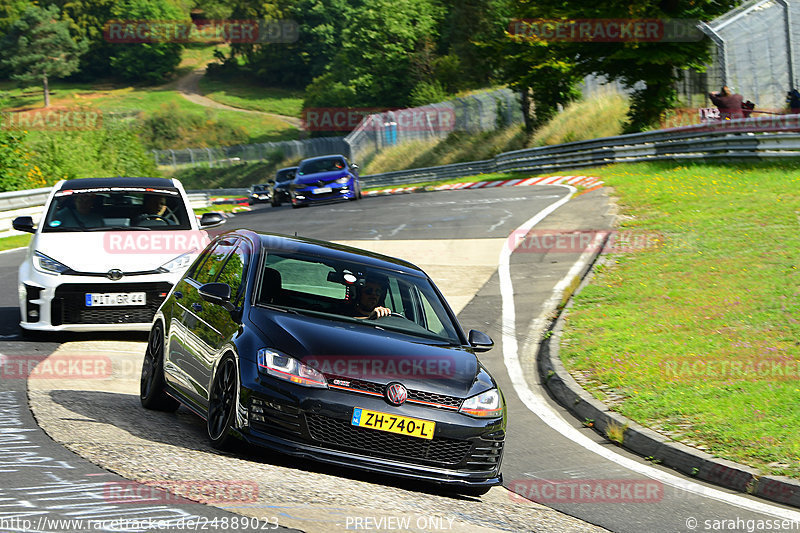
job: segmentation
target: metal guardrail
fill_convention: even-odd
[[[650,132],[623,135],[593,140],[532,148],[503,153],[489,160],[391,172],[361,176],[366,187],[402,185],[418,181],[436,181],[493,172],[544,172],[561,169],[629,162],[666,160],[717,158],[724,157],[733,159],[750,158],[800,157],[800,115],[783,115],[776,117],[763,117],[725,121]]]
[[[543,172],[561,169],[640,161],[721,158],[739,159],[754,158],[800,157],[800,115],[780,115],[734,120],[640,133],[506,152],[487,160],[361,176],[363,187],[397,186],[420,181],[436,181],[495,172]],[[0,193],[0,236],[6,236],[16,210],[40,207],[44,204],[50,189]],[[192,208],[210,205],[210,195],[245,194],[246,189],[188,191]]]

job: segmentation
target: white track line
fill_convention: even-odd
[[[541,391],[532,391],[526,383],[519,360],[515,321],[515,307],[513,287],[510,274],[510,258],[513,250],[508,246],[504,246],[500,254],[498,270],[502,303],[502,338],[504,362],[516,394],[526,407],[550,427],[566,438],[594,453],[627,469],[678,489],[756,512],[789,520],[800,521],[800,512],[786,509],[701,485],[620,455],[592,440],[571,425],[557,412],[550,407]],[[548,215],[567,202],[576,191],[573,186],[561,185],[569,190],[569,194],[553,203],[517,228],[512,234],[525,234]],[[587,250],[569,272],[555,287],[549,301],[560,301],[563,291],[574,278],[588,263],[593,252]],[[544,313],[536,320],[544,320]]]

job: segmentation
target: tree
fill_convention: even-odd
[[[45,107],[49,107],[49,79],[63,77],[72,73],[78,68],[80,56],[87,50],[87,44],[83,41],[75,43],[69,32],[69,20],[61,20],[59,8],[52,5],[45,8],[34,5],[25,10],[21,17],[14,22],[2,42],[3,64],[9,67],[13,73],[11,78],[23,85],[28,85],[40,81],[43,85]]]
[[[632,91],[631,104],[626,131],[639,131],[658,123],[661,113],[675,105],[677,98],[676,85],[680,70],[691,69],[702,72],[710,60],[711,46],[709,39],[701,39],[685,42],[671,42],[668,38],[652,42],[629,40],[622,42],[577,42],[561,43],[551,48],[559,59],[573,64],[580,75],[596,74],[621,82]],[[514,0],[521,16],[572,19],[610,19],[675,21],[679,24],[711,20],[727,12],[738,4],[738,0],[638,0],[634,3],[626,1],[597,2],[593,0],[574,0],[568,3],[557,0]]]
[[[163,80],[173,73],[181,60],[181,55],[184,43],[165,41],[159,42],[142,42],[114,44],[111,50],[110,63],[113,73],[127,80],[136,81],[158,82]],[[119,21],[160,21],[190,23],[189,15],[169,0],[124,0],[113,5],[112,16]]]

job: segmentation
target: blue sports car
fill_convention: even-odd
[[[361,199],[361,189],[358,174],[358,166],[348,161],[343,155],[329,155],[306,159],[300,162],[291,190],[291,202],[293,208],[319,203],[345,199],[353,201]]]

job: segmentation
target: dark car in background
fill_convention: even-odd
[[[358,166],[350,162],[343,155],[328,155],[302,160],[298,166],[297,173],[291,188],[291,200],[293,208],[313,204],[347,199],[353,201],[361,199],[361,188],[358,175]]]
[[[263,203],[270,202],[272,198],[272,186],[268,183],[263,184],[257,184],[252,186],[249,195],[248,204],[253,205],[259,203]]]
[[[274,182],[272,185],[272,194],[271,205],[274,207],[278,207],[284,202],[288,203],[291,202],[290,188],[295,176],[298,167],[288,167],[277,170]]]
[[[472,494],[481,494],[503,481],[500,472],[506,429],[506,404],[499,387],[475,354],[492,349],[493,341],[479,331],[464,332],[449,306],[429,277],[417,267],[404,261],[332,243],[239,230],[218,236],[196,260],[155,315],[142,368],[140,399],[145,408],[172,411],[181,403],[205,419],[212,446],[225,449],[237,437],[272,450],[333,464],[432,482]],[[351,310],[362,294],[392,311],[381,318],[359,318]]]

